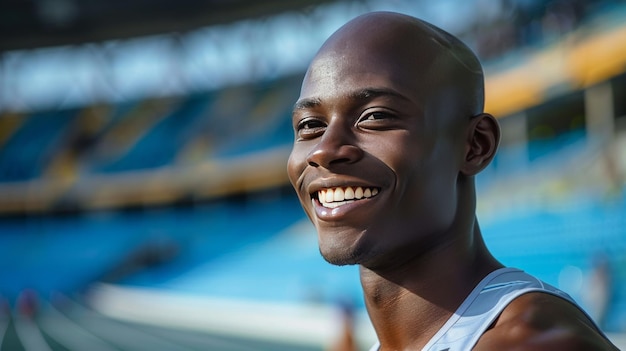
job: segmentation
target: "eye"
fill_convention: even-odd
[[[392,113],[385,111],[373,111],[364,113],[361,117],[357,122],[360,128],[369,129],[385,129],[392,128],[395,122],[398,120],[396,115]]]
[[[307,118],[302,120],[297,124],[295,129],[296,133],[299,138],[306,139],[313,138],[321,134],[325,130],[326,124],[322,121],[318,119],[312,118]]]
[[[308,119],[304,119],[297,124],[296,129],[298,131],[304,131],[311,130],[323,127],[325,126],[325,123],[317,119],[309,118]]]
[[[367,114],[360,120],[363,121],[368,121],[384,119],[393,117],[389,114],[384,112],[372,112]]]

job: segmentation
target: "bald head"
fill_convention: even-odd
[[[449,111],[451,102],[455,105],[454,113],[468,117],[482,113],[484,105],[484,81],[482,69],[478,59],[470,49],[457,38],[439,28],[413,17],[397,13],[385,12],[374,12],[357,17],[340,28],[323,44],[314,59],[305,78],[305,84],[312,76],[311,72],[321,68],[328,70],[330,59],[336,69],[347,69],[356,75],[380,73],[412,90],[421,97],[425,112],[438,114],[443,113],[440,109],[446,107]],[[329,70],[326,75],[333,74]],[[305,94],[306,87],[302,86]]]

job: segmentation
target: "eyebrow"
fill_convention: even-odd
[[[365,88],[350,93],[349,96],[350,99],[359,101],[368,100],[373,98],[385,96],[389,96],[399,98],[403,100],[409,101],[409,98],[392,89],[386,88]],[[313,108],[321,105],[322,101],[320,98],[304,98],[297,101],[294,105],[293,111]]]
[[[408,98],[395,90],[388,88],[366,88],[354,92],[350,94],[350,98],[357,100],[365,100],[377,97],[385,96],[389,96],[399,98],[405,100],[409,100]]]
[[[319,106],[321,103],[321,99],[319,98],[305,98],[298,100],[294,105],[293,111],[307,109]]]

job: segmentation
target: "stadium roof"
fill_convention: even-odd
[[[332,0],[269,0],[263,1],[245,0],[56,0],[1,0],[0,8],[0,52],[12,50],[66,45],[125,38],[171,32],[183,32],[211,25],[227,23],[248,18],[257,18],[291,10],[302,10],[309,6],[332,2]]]

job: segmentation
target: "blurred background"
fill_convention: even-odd
[[[571,294],[621,348],[626,346],[626,1],[612,0],[414,0],[377,1],[123,0],[1,0],[0,5],[0,350],[367,350],[375,338],[363,308],[357,267],[333,267],[318,254],[315,234],[287,181],[285,167],[293,136],[290,115],[307,64],[326,37],[352,17],[372,10],[391,10],[414,15],[442,27],[463,39],[480,56],[486,71],[487,110],[499,118],[504,136],[497,158],[478,178],[479,217],[488,246],[503,263],[520,268]]]

